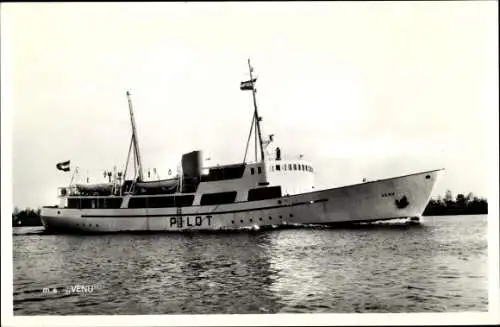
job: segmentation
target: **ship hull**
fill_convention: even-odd
[[[52,207],[42,207],[41,220],[47,231],[73,233],[130,232],[188,231],[195,230],[211,230],[264,228],[272,226],[349,223],[373,221],[401,218],[419,219],[427,204],[440,171],[434,170],[414,174],[358,184],[293,195],[268,200],[241,202],[223,205],[197,206],[178,208],[165,208],[75,209]]]

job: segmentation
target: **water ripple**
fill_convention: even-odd
[[[330,227],[296,228],[225,233],[163,234],[53,235],[32,228],[15,228],[13,237],[14,267],[14,315],[55,314],[127,314],[298,313],[325,312],[336,313],[369,312],[411,312],[486,311],[488,306],[487,291],[487,260],[486,216],[464,216],[460,217],[427,217],[423,226],[398,223],[362,224],[352,227]],[[54,293],[43,292],[44,288],[58,291]]]

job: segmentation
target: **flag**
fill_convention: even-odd
[[[246,81],[240,83],[240,90],[252,90],[254,87],[254,83],[256,82],[256,78],[252,78],[254,79]]]
[[[58,163],[57,162],[56,167],[59,171],[60,170],[67,172],[70,171],[70,160],[67,161]]]

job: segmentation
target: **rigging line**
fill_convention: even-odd
[[[255,147],[255,162],[257,162],[257,156],[258,144],[257,133],[253,133],[255,134],[255,139],[254,143]]]
[[[245,153],[245,154],[244,158],[243,163],[245,163],[248,150],[249,146],[250,139],[252,134],[253,128],[254,127],[255,115],[253,115],[250,131],[248,137]]]
[[[130,159],[130,156],[133,144],[133,135],[132,135],[130,144],[126,161],[123,177],[124,182],[125,181],[129,163]]]
[[[137,175],[137,156],[135,155],[133,156],[134,162],[134,180],[136,180],[138,176]],[[135,146],[136,142],[135,137],[133,138],[134,140],[134,149],[136,150],[136,144]],[[138,152],[134,152],[136,153]]]

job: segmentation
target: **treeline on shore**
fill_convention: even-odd
[[[464,194],[458,194],[454,199],[452,192],[447,190],[443,199],[440,195],[435,199],[430,200],[423,214],[425,216],[454,215],[463,215],[486,214],[488,213],[488,201],[484,198],[478,198],[473,193],[469,193],[466,197]]]
[[[448,190],[443,199],[440,195],[435,199],[430,200],[423,214],[425,216],[454,215],[463,215],[484,214],[488,214],[488,204],[486,198],[478,198],[472,193],[470,193],[466,196],[459,194],[454,198],[451,191]],[[16,227],[33,226],[42,226],[40,215],[41,209],[34,210],[29,208],[20,211],[16,206],[12,215],[12,226]]]
[[[19,210],[16,206],[12,215],[12,227],[37,226],[43,226],[40,218],[41,209],[34,210],[34,209],[27,208],[23,210]]]

